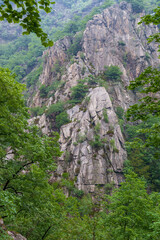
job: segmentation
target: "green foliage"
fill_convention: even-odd
[[[43,115],[44,111],[45,113],[46,106],[42,106],[44,107],[36,107],[30,108],[31,116],[34,117]]]
[[[54,104],[50,105],[46,113],[47,116],[49,117],[53,116],[51,115],[53,114],[57,115],[61,113],[65,110],[64,105],[65,107],[65,103],[60,101]]]
[[[64,195],[58,191],[53,193],[53,188],[48,183],[50,176],[49,172],[55,171],[55,166],[54,159],[57,159],[61,154],[58,142],[59,136],[55,133],[53,137],[49,137],[42,134],[39,129],[33,126],[28,126],[28,122],[27,122],[29,115],[25,106],[22,91],[24,91],[24,86],[15,81],[14,77],[8,69],[0,69],[0,105],[1,111],[0,116],[1,120],[0,125],[0,186],[0,216],[5,218],[5,225],[15,231],[19,231],[30,239],[34,239],[41,238],[48,224],[52,226],[53,222],[58,223],[61,213],[60,198],[65,199]],[[58,210],[58,214],[56,218],[54,218],[56,209]]]
[[[65,154],[65,160],[67,163],[71,162],[72,158],[71,157],[71,153],[68,151],[66,151]]]
[[[120,67],[116,66],[110,65],[112,66],[105,66],[104,69],[104,77],[106,80],[119,81],[121,80],[121,77],[122,73],[119,68]]]
[[[121,106],[117,106],[116,109],[116,113],[119,119],[123,119],[124,115],[124,110]]]
[[[56,124],[56,126],[59,130],[61,126],[66,124],[70,122],[70,118],[69,120],[68,115],[66,111],[61,112],[59,115],[56,116],[56,122],[55,120]]]
[[[160,126],[159,122],[160,112],[160,101],[156,94],[160,92],[160,77],[159,79],[160,71],[156,68],[149,67],[142,72],[138,78],[131,82],[129,89],[134,90],[138,90],[146,96],[139,100],[139,103],[132,106],[128,109],[126,116],[128,121],[129,120],[135,121],[140,120],[144,122],[140,122],[137,126],[129,127],[129,133],[133,138],[128,145],[128,149],[130,156],[129,158],[134,169],[138,174],[144,175],[151,185],[152,189],[159,191],[160,187],[159,177],[160,169],[159,163],[160,151],[159,147],[160,145]],[[160,14],[159,7],[154,10],[154,14],[144,16],[140,23],[150,24],[151,23],[156,24],[160,24],[159,18]],[[159,43],[160,41],[159,37],[159,33],[156,34],[149,37],[149,42],[154,40]]]
[[[77,142],[80,143],[84,142],[87,138],[86,139],[86,134],[83,134],[83,135],[80,133],[79,132]]]
[[[86,96],[85,99],[84,103],[87,107],[90,101],[90,96]]]
[[[143,120],[147,119],[150,115],[151,114],[154,116],[159,116],[160,114],[160,101],[156,96],[150,97],[152,96],[147,96],[141,99],[140,98],[139,104],[136,104],[131,107],[127,112],[127,120],[131,119],[134,121],[139,120]],[[145,71],[141,73],[139,77],[134,81],[133,80],[128,88],[132,90],[135,89],[141,86],[143,90],[139,91],[146,94],[154,93],[153,94],[160,91],[160,72],[158,69],[150,67],[148,67]]]
[[[77,190],[79,189],[74,188],[72,193],[73,195],[74,196],[78,198],[82,198],[84,194],[85,193],[81,190]]]
[[[41,63],[41,65],[35,69],[27,75],[26,80],[27,87],[34,86],[35,86],[38,81],[39,77],[42,72],[43,68]],[[22,77],[18,77],[19,81],[21,78]],[[25,72],[24,76],[26,74]]]
[[[160,165],[158,160],[156,159],[159,159],[159,151],[160,153],[159,143],[156,143],[156,147],[148,141],[151,141],[154,136],[150,136],[150,129],[152,129],[154,125],[158,124],[160,119],[150,116],[146,121],[135,125],[131,125],[127,124],[125,127],[125,131],[127,138],[127,144],[126,146],[128,154],[128,158],[130,161],[130,163],[136,173],[140,176],[144,176],[147,180],[151,188],[158,191],[160,187],[159,175],[160,173]],[[159,132],[156,132],[156,135],[159,136]],[[155,142],[157,139],[156,137]]]
[[[118,45],[123,47],[124,46],[126,45],[125,42],[121,41],[118,41]]]
[[[95,126],[94,129],[94,130],[97,135],[100,131],[101,125],[99,121]]]
[[[76,86],[71,88],[72,93],[71,94],[71,98],[74,103],[78,103],[82,101],[83,100],[85,96],[88,91],[88,87],[86,84],[85,86],[83,81],[79,81],[79,82]]]
[[[107,111],[105,108],[103,111],[103,116],[105,123],[108,123],[109,122],[108,118]]]
[[[108,196],[108,201],[106,201],[111,203],[109,204],[105,203],[106,206],[109,213],[107,216],[103,215],[103,220],[106,227],[108,239],[115,239],[119,240],[130,239],[143,239],[147,240],[152,239],[159,239],[159,231],[156,233],[155,228],[156,222],[158,225],[159,219],[159,207],[158,207],[160,199],[158,194],[147,195],[145,183],[143,180],[137,178],[136,174],[130,172],[126,177],[125,182],[121,183],[121,187],[113,192],[112,196]]]
[[[47,90],[47,86],[44,84],[42,84],[39,89],[40,93],[40,97],[43,98],[47,97],[48,91]]]
[[[46,12],[47,13],[51,12],[51,4],[55,3],[48,0],[43,0],[45,1],[39,0],[38,2],[34,1],[26,0],[22,1],[16,0],[18,1],[9,0],[11,1],[2,1],[1,5],[0,6],[0,12],[1,14],[0,21],[2,21],[6,20],[10,23],[19,23],[19,25],[25,30],[22,35],[27,35],[33,32],[34,33],[40,38],[42,43],[45,47],[54,45],[52,41],[48,39],[47,34],[43,32],[40,22],[41,22],[39,10],[40,9]]]
[[[101,139],[100,138],[100,134],[99,136],[98,134],[94,136],[94,140],[92,140],[91,139],[90,144],[93,148],[98,149],[102,148],[104,145]]]
[[[93,86],[98,84],[98,78],[94,77],[96,76],[90,75],[89,75],[88,79],[87,77],[88,83],[89,85]]]
[[[132,4],[132,8],[135,13],[139,13],[143,11],[145,8],[145,4],[143,0],[127,0],[125,1]]]
[[[74,38],[73,41],[73,42],[70,47],[69,47],[67,51],[69,55],[70,56],[74,56],[79,52],[77,51],[81,51],[82,49],[82,42],[81,44],[83,33],[81,32],[79,33],[77,33]]]
[[[0,64],[2,67],[6,67],[13,71],[16,75],[17,75],[16,80],[20,81],[27,75],[26,81],[27,87],[29,87],[36,84],[41,73],[42,73],[43,67],[43,59],[38,59],[38,57],[42,55],[44,48],[41,44],[39,39],[38,39],[33,35],[29,36],[22,36],[13,42],[6,45],[1,45],[0,48],[1,57]]]

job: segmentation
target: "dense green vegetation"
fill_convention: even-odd
[[[71,94],[71,102],[75,103],[79,103],[80,102],[84,99],[85,96],[88,91],[88,86],[84,84],[86,82],[83,80],[79,80],[79,83],[75,86],[71,88],[72,93]]]
[[[122,80],[121,79],[122,72],[121,71],[119,67],[118,66],[114,66],[112,65],[110,66],[105,66],[104,69],[104,76],[105,80],[118,81]]]

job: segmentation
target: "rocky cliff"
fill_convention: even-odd
[[[84,84],[88,86],[88,93],[81,103],[77,103],[73,108],[71,104],[66,105],[66,110],[70,120],[68,124],[61,126],[60,133],[60,142],[63,153],[61,158],[59,159],[57,172],[53,174],[52,180],[56,179],[60,179],[64,172],[68,172],[77,187],[85,192],[94,192],[97,186],[103,186],[108,183],[118,186],[123,179],[123,164],[127,157],[124,144],[124,140],[116,113],[116,108],[120,107],[125,110],[138,99],[137,95],[127,90],[126,87],[146,66],[158,64],[157,55],[157,47],[154,43],[147,45],[147,37],[157,31],[155,26],[149,26],[138,25],[141,15],[137,17],[132,13],[131,5],[123,2],[104,10],[102,14],[98,14],[91,20],[88,23],[80,43],[82,51],[79,51],[70,62],[67,51],[72,45],[75,39],[67,37],[55,43],[55,45],[44,53],[45,61],[42,75],[40,77],[40,83],[46,86],[50,86],[56,81],[61,82],[60,87],[49,97],[41,97],[40,91],[37,87],[35,96],[29,99],[28,103],[33,107],[49,106],[60,101],[67,102],[71,97],[71,88],[77,85],[80,79],[85,79],[89,76],[96,78],[103,75],[104,67],[106,66],[115,65],[119,67],[123,74],[120,81],[107,80],[107,86],[97,81],[93,86],[86,81]],[[41,116],[35,117],[31,120],[40,125],[44,133],[49,134],[54,128],[55,117],[48,118],[45,113]],[[55,67],[58,62],[60,67],[56,72]],[[60,71],[63,67],[63,71]]]

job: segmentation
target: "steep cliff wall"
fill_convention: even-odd
[[[86,192],[95,192],[97,184],[103,186],[107,183],[112,183],[118,186],[123,178],[123,164],[127,157],[126,151],[124,145],[124,140],[116,113],[116,108],[121,107],[125,110],[137,100],[138,96],[127,90],[126,87],[132,79],[138,76],[143,69],[149,65],[158,65],[157,47],[154,43],[147,45],[147,37],[157,31],[156,27],[150,26],[137,25],[139,18],[133,14],[130,4],[123,2],[119,5],[115,5],[103,11],[103,13],[95,16],[88,23],[81,42],[82,46],[82,51],[77,54],[71,62],[69,59],[67,51],[73,43],[73,38],[67,37],[60,41],[56,42],[54,46],[44,53],[45,57],[45,62],[43,72],[40,78],[40,83],[49,86],[58,79],[62,83],[53,96],[44,98],[40,97],[40,92],[38,89],[34,97],[28,101],[32,107],[45,105],[48,107],[52,104],[61,101],[67,102],[71,97],[71,88],[77,85],[78,81],[91,75],[95,78],[103,74],[104,66],[114,65],[119,66],[123,74],[120,82],[108,80],[106,88],[98,81],[93,86],[89,85],[87,81],[84,85],[88,85],[88,93],[84,100],[73,107],[71,104],[66,105],[66,110],[71,121],[60,128],[60,142],[63,155],[59,160],[57,172],[53,176],[52,181],[56,178],[60,178],[64,172],[69,172],[70,176],[74,181],[76,186]],[[55,118],[47,118],[45,112],[43,115],[32,119],[41,126],[43,132],[49,134],[54,128]],[[66,70],[62,72],[55,72],[55,66],[57,63]],[[96,140],[102,143],[96,145]],[[107,120],[104,118],[107,113]]]

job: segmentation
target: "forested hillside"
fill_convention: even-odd
[[[42,20],[41,25],[44,32],[48,34],[49,40],[54,40],[54,45],[45,49],[44,42],[34,34],[22,35],[22,27],[4,21],[0,22],[1,35],[0,40],[0,153],[0,239],[5,240],[13,239],[18,240],[62,240],[66,239],[85,240],[151,240],[160,240],[160,202],[160,102],[159,41],[159,8],[152,10],[160,4],[159,0],[128,0],[124,1],[116,0],[96,1],[57,0],[48,14],[41,9],[40,14]],[[2,0],[0,4],[0,13],[2,3],[8,4]]]

